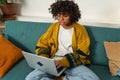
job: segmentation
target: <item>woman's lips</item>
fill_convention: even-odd
[[[64,22],[60,22],[60,24],[64,25],[66,23]]]

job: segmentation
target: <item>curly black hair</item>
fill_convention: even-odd
[[[62,14],[60,13],[65,14],[66,14],[66,13],[70,15],[71,21],[71,23],[79,21],[79,20],[81,17],[81,15],[78,5],[72,1],[68,0],[56,0],[58,1],[54,3],[50,6],[49,11],[52,15],[54,19],[55,18],[56,19],[57,14]]]

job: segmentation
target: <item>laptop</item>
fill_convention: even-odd
[[[24,56],[26,61],[30,67],[35,69],[39,69],[46,72],[47,73],[48,73],[55,76],[60,76],[61,74],[61,73],[66,69],[62,67],[57,69],[54,62],[54,59],[46,58],[47,57],[38,56],[38,55],[23,51],[22,52]]]

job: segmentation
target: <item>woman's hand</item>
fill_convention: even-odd
[[[55,63],[57,69],[61,67],[61,64],[59,60],[56,60]]]

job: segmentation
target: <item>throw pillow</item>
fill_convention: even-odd
[[[118,70],[119,72],[120,66],[120,42],[109,42],[105,41],[104,44],[106,52],[109,62],[109,68],[112,76],[114,76],[118,75],[117,72]]]
[[[22,50],[17,47],[8,40],[2,35],[0,33],[0,78],[2,78],[10,68],[12,68],[13,65],[19,60],[23,57],[22,52]]]

